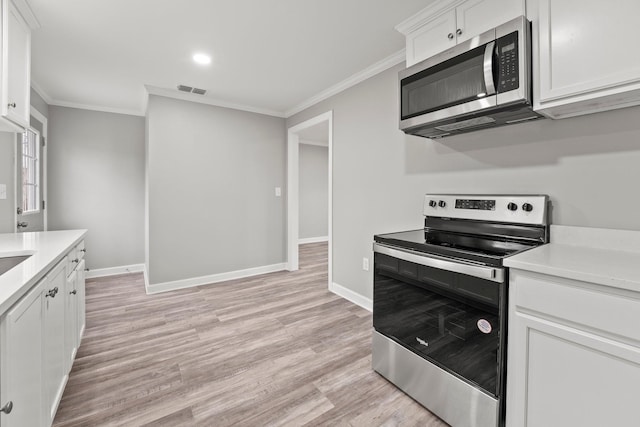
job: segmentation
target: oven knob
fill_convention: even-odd
[[[532,205],[528,203],[524,203],[522,206],[522,209],[527,212],[531,212],[533,210],[533,206]]]
[[[434,200],[430,200],[429,202],[429,206],[433,208],[435,208],[437,206],[437,202]]]
[[[439,207],[444,208],[446,206],[446,202],[444,200],[440,200],[438,204]]]
[[[511,211],[516,211],[518,208],[517,204],[511,202],[507,205],[507,209]]]

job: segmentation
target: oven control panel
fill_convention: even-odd
[[[548,196],[544,195],[460,195],[426,194],[424,204],[424,216],[442,217],[502,222],[510,222],[528,224],[547,224],[547,218]]]

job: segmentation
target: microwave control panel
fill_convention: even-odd
[[[497,39],[496,44],[498,63],[498,76],[497,92],[501,93],[513,90],[518,89],[519,85],[519,74],[518,33],[515,32]]]

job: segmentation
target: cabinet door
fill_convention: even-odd
[[[539,17],[537,34],[539,46],[534,52],[534,83],[538,82],[539,98],[535,104],[536,109],[557,107],[546,114],[555,117],[566,117],[636,104],[640,103],[640,58],[637,45],[637,19],[640,14],[640,3],[636,0],[620,0],[612,4],[595,0],[579,2],[537,0]],[[577,104],[572,108],[566,105]]]
[[[77,337],[78,321],[77,277],[78,277],[76,270],[67,278],[64,295],[65,301],[65,345],[66,363],[65,372],[70,372],[76,354],[78,343]]]
[[[77,345],[79,349],[81,340],[85,330],[86,322],[86,301],[85,278],[85,260],[82,260],[79,265],[77,271],[76,285],[77,295],[76,294],[77,300]]]
[[[607,426],[626,426],[637,425],[638,384],[640,384],[640,348],[586,332],[564,325],[519,312],[510,315],[507,391],[507,425],[535,427],[564,426],[596,427]]]
[[[468,0],[456,8],[456,25],[457,43],[467,40],[517,17],[525,14],[524,2],[521,0]]]
[[[5,0],[3,10],[3,32],[3,45],[4,55],[3,67],[2,114],[15,123],[24,128],[29,127],[30,105],[30,56],[31,36],[30,29],[15,6],[13,2]]]
[[[1,396],[0,406],[5,406],[9,401],[13,403],[13,408],[10,414],[0,413],[0,422],[3,427],[39,426],[44,424],[42,395],[43,383],[43,351],[42,347],[43,337],[42,333],[43,315],[43,291],[45,284],[44,280],[38,284],[11,309],[0,323],[2,340],[0,344],[1,362],[0,376]]]
[[[424,25],[407,35],[407,67],[417,63],[449,48],[455,46],[455,31],[456,27],[455,20],[455,10],[450,11]]]
[[[64,291],[66,287],[66,260],[62,260],[47,276],[45,289],[44,330],[44,354],[46,355],[44,367],[45,391],[45,406],[47,411],[48,423],[52,422],[66,382],[67,374],[67,361],[65,349],[65,302]]]

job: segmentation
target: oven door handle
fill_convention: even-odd
[[[374,252],[379,253],[410,262],[426,266],[463,274],[501,283],[504,283],[504,269],[474,265],[453,261],[442,257],[438,257],[433,255],[410,251],[394,249],[374,242]]]

